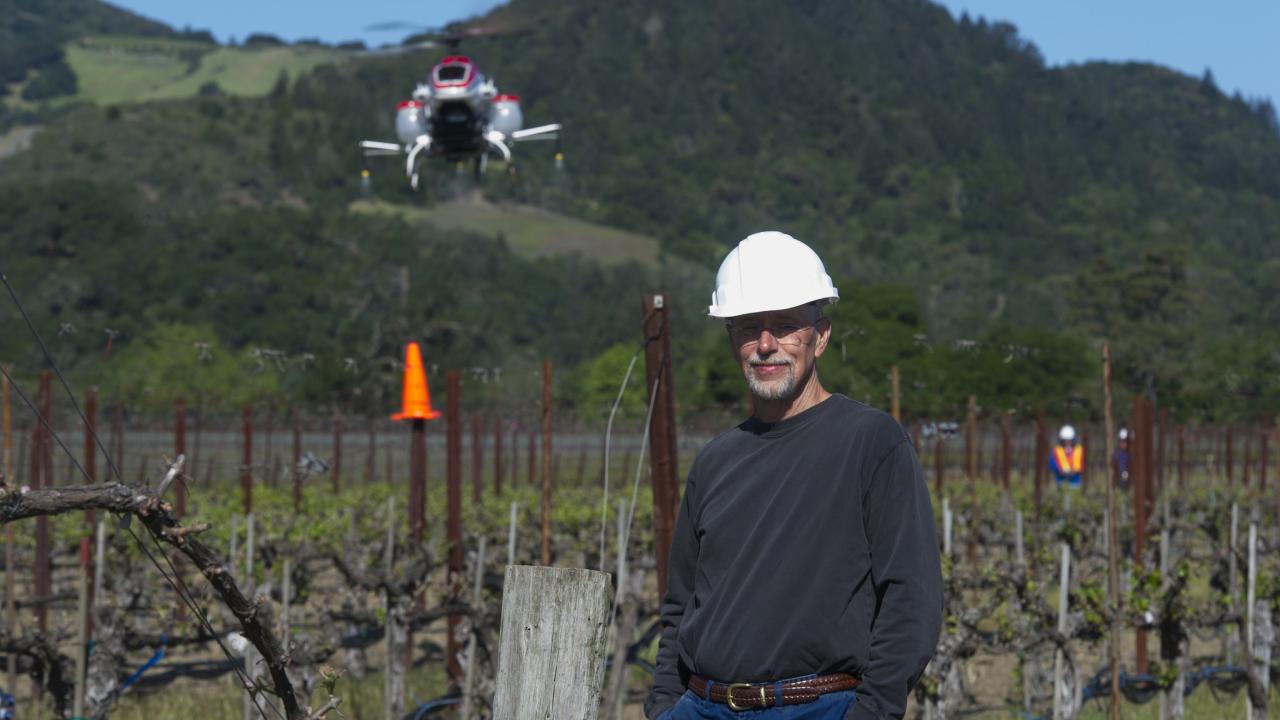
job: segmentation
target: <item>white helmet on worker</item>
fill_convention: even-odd
[[[788,309],[809,303],[830,304],[838,300],[838,292],[818,255],[804,243],[782,232],[768,231],[753,234],[744,239],[726,256],[717,273],[716,285],[708,312],[711,317],[728,318],[755,313]]]
[[[1127,428],[1120,428],[1118,435],[1119,440],[1127,440],[1129,436],[1129,432]]]
[[[1063,442],[1074,442],[1076,438],[1076,432],[1074,426],[1067,424],[1062,426],[1058,434],[1059,440]]]

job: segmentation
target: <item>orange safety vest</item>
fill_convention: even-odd
[[[1070,456],[1068,455],[1066,447],[1062,445],[1056,445],[1054,453],[1054,460],[1060,474],[1065,476],[1070,475],[1079,474],[1083,471],[1084,465],[1084,454],[1082,445],[1077,444],[1073,446]]]

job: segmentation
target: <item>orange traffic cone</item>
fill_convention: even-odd
[[[417,342],[410,342],[406,350],[402,397],[402,411],[391,416],[392,420],[430,420],[440,417],[441,413],[432,409],[420,348]]]

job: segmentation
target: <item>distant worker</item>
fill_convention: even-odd
[[[1118,444],[1112,461],[1115,474],[1115,482],[1120,489],[1128,489],[1130,480],[1130,463],[1129,440],[1130,434],[1128,428],[1121,428],[1118,434]]]
[[[653,687],[644,706],[649,720],[877,720],[904,717],[909,693],[934,653],[942,621],[942,578],[931,499],[910,438],[890,415],[823,388],[815,363],[828,347],[833,325],[822,309],[839,298],[820,258],[806,244],[776,231],[748,236],[730,252],[718,270],[709,315],[725,323],[727,344],[751,394],[752,416],[704,446],[689,472],[672,543]]]
[[[1059,443],[1055,447],[1050,460],[1050,468],[1059,487],[1065,482],[1071,487],[1078,488],[1081,484],[1081,479],[1084,468],[1084,447],[1076,443],[1076,432],[1072,425],[1068,424],[1061,427],[1058,435]]]

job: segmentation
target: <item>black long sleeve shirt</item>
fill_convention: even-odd
[[[850,719],[899,718],[905,713],[906,698],[934,652],[942,619],[942,579],[931,502],[911,442],[899,424],[884,413],[838,394],[797,415],[770,425],[753,418],[713,440],[698,454],[688,478],[673,541],[654,686],[644,705],[649,719],[678,702],[691,673],[725,682],[773,681],[814,673],[848,672],[863,678]]]

